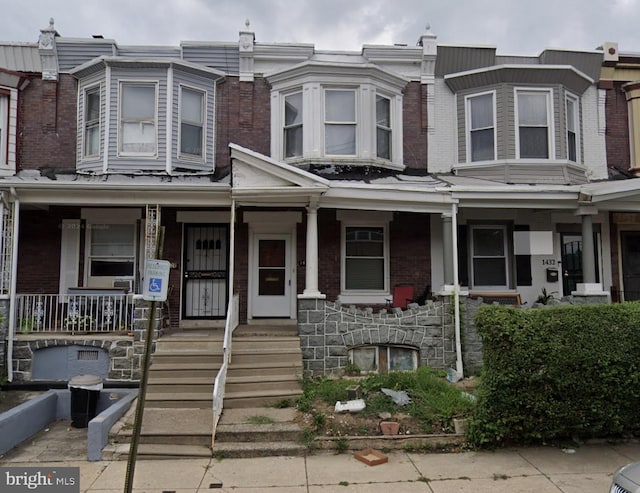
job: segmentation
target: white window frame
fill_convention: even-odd
[[[382,294],[386,296],[389,292],[389,253],[388,222],[348,222],[342,224],[341,239],[341,292],[345,294]],[[346,236],[348,228],[378,228],[382,229],[383,239],[383,285],[382,289],[374,289],[370,290],[362,289],[346,289],[346,246],[347,240]]]
[[[581,163],[581,139],[579,111],[580,98],[570,93],[566,93],[565,96],[566,130],[566,144],[567,160],[576,163]],[[569,125],[569,121],[573,121],[575,138],[575,160],[570,160],[570,144],[569,133],[570,135]],[[571,102],[573,106],[573,111],[570,115],[569,106],[569,102]]]
[[[101,142],[102,114],[102,95],[101,84],[86,86],[82,91],[83,103],[82,128],[82,150],[81,154],[83,159],[95,159],[100,157]],[[98,99],[98,116],[97,120],[88,121],[87,105],[88,97],[90,93],[97,93]],[[87,152],[88,132],[90,128],[97,128],[98,139],[97,152],[96,154],[88,154]]]
[[[555,138],[553,111],[553,90],[549,88],[523,87],[516,87],[514,90],[514,119],[516,143],[516,153],[517,159],[536,160],[541,160],[545,161],[555,159]],[[519,107],[518,97],[525,94],[543,94],[546,96],[547,144],[547,158],[525,158],[521,157],[520,146],[520,130]],[[523,127],[534,128],[529,125],[523,125]]]
[[[336,157],[354,157],[359,155],[359,147],[360,143],[359,134],[361,122],[359,106],[359,88],[325,86],[323,89],[323,143],[322,147],[324,156],[333,158]],[[350,121],[346,120],[342,121],[327,120],[327,93],[330,92],[339,93],[344,92],[353,94],[354,108],[354,120]],[[354,132],[354,154],[329,154],[326,147],[327,143],[327,127],[352,127]]]
[[[380,344],[362,345],[350,348],[348,354],[350,363],[355,364],[353,351],[374,349],[375,366],[375,370],[365,370],[361,369],[361,374],[377,374],[381,373],[380,362],[380,351],[383,350],[386,352],[386,358],[387,366],[382,371],[382,373],[387,373],[393,371],[399,371],[390,368],[391,359],[390,354],[391,349],[403,349],[411,351],[412,359],[412,370],[401,370],[404,371],[415,371],[418,367],[418,349],[414,347],[395,344],[386,344],[382,343]]]
[[[466,161],[469,163],[496,160],[497,152],[497,127],[496,123],[497,119],[496,104],[496,91],[486,91],[484,92],[476,93],[465,96],[465,127],[466,149]],[[492,127],[486,127],[472,128],[471,107],[474,98],[490,95],[492,99]],[[473,159],[472,138],[472,132],[480,130],[486,130],[491,128],[493,132],[493,157],[489,160],[482,160],[474,161]]]
[[[283,159],[294,159],[303,157],[304,153],[304,136],[305,132],[304,117],[306,112],[305,109],[304,92],[300,90],[290,91],[282,95],[282,113],[281,117],[282,121],[282,155]],[[300,96],[301,104],[301,108],[300,108],[302,116],[300,123],[291,124],[287,125],[286,120],[286,99],[298,95]],[[300,145],[302,153],[289,156],[286,155],[287,149],[287,131],[297,129],[301,128],[301,140]]]
[[[510,257],[511,257],[509,245],[508,230],[507,225],[503,224],[474,224],[469,226],[470,229],[469,233],[470,279],[471,289],[498,290],[502,290],[509,289],[511,273],[510,270]],[[505,269],[505,284],[501,285],[485,285],[487,284],[478,285],[476,281],[475,262],[473,261],[477,258],[503,258]],[[502,230],[503,234],[503,240],[504,256],[475,255],[474,231],[481,229]]]
[[[5,94],[4,92],[0,92],[0,166],[4,167],[8,165],[9,133],[9,108],[10,94]]]
[[[206,146],[207,124],[207,91],[188,85],[180,84],[179,97],[179,104],[178,113],[179,117],[178,136],[178,154],[179,158],[203,163],[206,159]],[[182,151],[182,123],[194,126],[198,126],[202,129],[201,140],[201,154],[197,154],[187,153]],[[185,90],[194,93],[198,93],[201,97],[201,120],[200,122],[183,119],[182,111],[183,99],[183,94]]]
[[[156,157],[158,154],[158,124],[159,82],[156,80],[119,80],[119,86],[118,109],[118,156],[127,157]],[[135,152],[122,150],[123,140],[123,117],[122,112],[124,86],[136,86],[149,86],[154,88],[154,115],[152,120],[143,120],[145,119],[135,120],[142,124],[146,123],[153,125],[155,150],[151,152]]]
[[[394,107],[393,109],[394,102],[393,98],[382,93],[376,91],[374,108],[375,118],[375,152],[376,158],[393,162],[394,148],[393,138],[394,134],[393,126],[394,128]],[[378,105],[377,107],[378,98],[384,99],[388,101],[389,109],[389,126],[387,126],[380,124],[377,112]],[[389,134],[388,143],[389,141],[389,157],[380,156],[379,152],[378,131],[380,130]]]

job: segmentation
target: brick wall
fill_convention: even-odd
[[[216,168],[225,168],[230,166],[230,154],[228,146],[231,142],[263,154],[270,155],[270,90],[265,80],[257,77],[254,82],[240,82],[237,77],[227,76],[226,81],[218,85],[217,100],[217,125]]]
[[[628,169],[630,165],[630,155],[628,117],[628,108],[625,94],[621,88],[622,83],[614,83],[614,88],[606,90],[606,97],[605,106],[607,127],[606,132],[606,154],[608,166],[624,169]]]
[[[77,92],[76,81],[71,75],[61,74],[58,82],[46,81],[36,78],[32,79],[21,95],[19,110],[19,138],[17,162],[18,169],[44,169],[48,168],[65,169],[74,169],[76,156],[76,118]]]
[[[409,168],[419,170],[426,171],[427,167],[427,99],[426,88],[420,82],[410,82],[405,89],[403,100],[403,133],[404,145],[403,150],[404,164]]]

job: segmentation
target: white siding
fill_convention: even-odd
[[[591,180],[607,179],[605,132],[599,127],[600,118],[599,111],[605,109],[599,107],[599,91],[595,86],[591,86],[582,96],[581,104],[582,120],[582,132],[583,159],[586,170],[587,177]]]
[[[458,140],[456,116],[456,100],[455,96],[448,88],[443,79],[436,78],[435,83],[435,92],[434,115],[428,115],[430,128],[428,138],[428,171],[431,173],[446,173],[450,172],[457,161],[456,157],[457,153],[456,151]]]

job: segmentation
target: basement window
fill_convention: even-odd
[[[349,352],[349,361],[360,369],[361,373],[386,373],[392,371],[413,371],[417,369],[418,361],[418,352],[416,348],[403,346],[387,345],[369,345],[352,348]]]

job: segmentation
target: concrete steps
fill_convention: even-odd
[[[231,364],[228,371],[223,414],[218,426],[213,453],[211,449],[211,434],[213,422],[212,401],[213,382],[222,362],[222,338],[214,332],[202,334],[172,334],[158,340],[149,373],[142,427],[137,453],[138,458],[161,459],[220,456],[229,457],[254,457],[276,455],[302,455],[307,450],[300,443],[300,429],[293,419],[295,409],[276,409],[268,406],[287,400],[292,405],[301,394],[302,356],[296,328],[241,326],[234,333]],[[112,428],[111,439],[112,444],[102,456],[126,460],[134,421],[135,405],[119,425]],[[268,416],[268,422],[255,423],[251,416]]]

